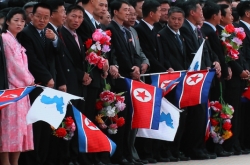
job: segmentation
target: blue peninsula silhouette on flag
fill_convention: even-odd
[[[171,114],[169,113],[165,114],[163,111],[160,116],[160,122],[165,122],[166,125],[171,128],[174,129],[173,122],[172,117],[171,119]]]

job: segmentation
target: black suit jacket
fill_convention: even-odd
[[[182,42],[183,47],[183,51],[182,51],[176,38],[174,33],[170,30],[168,26],[166,26],[159,32],[160,38],[159,36],[162,46],[163,52],[165,52],[168,60],[170,64],[170,67],[174,69],[175,70],[187,70],[189,66],[188,66],[186,54],[186,48],[183,37],[180,34],[180,38]]]
[[[0,37],[0,90],[7,89],[8,87],[7,71],[6,66],[6,62],[3,46],[2,37]]]
[[[127,41],[125,40],[124,35],[117,23],[113,21],[111,21],[111,23],[107,26],[107,30],[110,30],[112,34],[111,39],[112,46],[109,58],[109,61],[110,65],[118,65],[119,67],[119,72],[122,76],[131,78],[130,74],[132,71],[132,69],[130,69],[134,66],[138,66],[140,68],[141,63],[140,58],[140,57],[136,52],[134,46],[133,48],[132,40],[128,38]],[[128,37],[130,36],[131,38],[129,31],[126,31]]]
[[[76,30],[78,35],[79,35],[83,43],[84,44],[88,39],[92,39],[92,35],[96,29],[95,27],[86,13],[85,11],[84,16],[84,20],[78,29]],[[101,77],[102,71],[96,67],[91,71],[91,73],[90,74],[92,78],[92,81],[90,85],[91,87],[100,88],[102,83]]]
[[[228,75],[228,66],[225,62],[225,57],[223,48],[220,41],[219,37],[211,26],[205,23],[204,23],[201,29],[202,31],[208,39],[210,45],[212,50],[215,52],[218,57],[220,61],[222,77],[226,78]]]
[[[44,49],[42,39],[36,28],[31,24],[29,24],[29,25],[25,27],[19,36],[20,43],[25,47],[27,56],[28,58],[29,69],[33,76],[34,76],[36,84],[37,83],[41,83],[42,85],[46,85],[51,78],[55,81],[55,84],[59,84],[56,82],[56,62],[58,50],[60,49],[59,46],[55,47],[53,45],[52,41],[46,38],[46,46]],[[64,82],[58,86],[65,84],[65,82]]]
[[[151,69],[148,71],[152,73],[162,72],[166,72],[166,71],[170,66],[167,60],[165,59],[164,54],[162,51],[160,42],[156,31],[155,32],[150,29],[147,25],[146,23],[141,20],[140,22],[135,28],[138,34],[139,40],[140,38],[140,43],[142,50],[148,59],[149,60]]]
[[[164,28],[167,24],[167,22],[164,23],[158,22],[154,24],[154,29],[158,32]]]

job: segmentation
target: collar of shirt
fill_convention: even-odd
[[[126,28],[118,23],[113,19],[113,20],[119,27],[123,32],[125,28],[126,30]]]
[[[95,21],[97,25],[100,25],[100,21],[99,23],[96,19]]]
[[[250,31],[250,24],[242,20],[240,20],[241,22],[245,24],[248,28]]]
[[[144,20],[142,18],[142,21],[146,23],[146,24],[150,29],[151,30],[155,27],[151,25]]]
[[[195,31],[197,27],[192,23],[188,20],[186,19],[192,28],[194,32],[194,29]]]
[[[95,20],[92,14],[90,14],[86,9],[85,12],[87,14],[91,21],[94,26],[95,26]]]
[[[58,28],[59,27],[57,27],[53,24],[50,22],[49,22],[52,27],[53,27],[56,32]]]
[[[176,35],[176,34],[180,35],[180,31],[179,30],[176,32],[173,30],[167,25],[168,28]]]
[[[217,25],[219,26],[223,29],[225,29],[225,27],[221,25]]]
[[[40,32],[43,30],[35,29],[38,31],[38,32],[40,36]],[[34,26],[32,22],[29,23]]]
[[[138,25],[140,21],[139,20],[135,20],[137,24],[138,22]]]
[[[77,34],[76,33],[76,32],[71,30],[65,26],[64,27],[73,35]]]
[[[206,21],[203,22],[207,24],[211,27],[212,27],[213,30],[216,31],[216,27],[212,24]]]

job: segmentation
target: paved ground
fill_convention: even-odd
[[[240,156],[234,156],[223,158],[212,159],[208,160],[198,161],[193,161],[195,160],[188,161],[172,162],[152,164],[147,164],[150,165],[250,165],[250,155],[242,155]]]

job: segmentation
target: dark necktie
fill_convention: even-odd
[[[99,25],[95,22],[96,29],[101,29],[101,26]]]
[[[122,29],[125,41],[128,42],[128,37],[127,36],[126,29],[123,27]]]
[[[198,41],[198,31],[196,27],[194,31],[194,32],[197,39]]]
[[[46,40],[44,31],[42,30],[40,33],[40,35],[42,39],[43,47],[45,47]]]
[[[180,35],[178,34],[176,34],[176,38],[180,47],[182,54],[183,52],[183,46],[182,42],[180,38]]]

